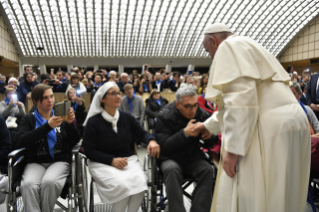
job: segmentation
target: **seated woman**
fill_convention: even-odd
[[[81,94],[87,92],[87,90],[85,86],[84,86],[82,82],[79,81],[79,77],[75,74],[72,74],[70,81],[70,84],[68,86],[66,91],[67,91],[71,88],[74,88],[77,92]],[[64,94],[67,95],[67,94],[68,93]]]
[[[134,74],[133,77],[133,85],[134,91],[135,93],[139,92],[140,85],[140,81],[139,76],[138,74]]]
[[[156,119],[159,112],[169,103],[168,100],[160,96],[160,92],[156,89],[153,89],[151,93],[149,98],[144,102],[146,102],[146,106],[145,113],[147,115],[148,125],[151,130],[152,128],[153,134],[154,137],[155,135],[155,131],[156,123],[155,119]]]
[[[195,82],[192,76],[187,76],[184,83],[181,83],[180,87],[182,88],[183,87],[188,87],[192,88],[196,91],[198,90],[197,85],[196,87]]]
[[[213,103],[205,99],[206,89],[207,86],[205,85],[201,91],[201,95],[199,96],[198,97],[198,101],[199,107],[200,107],[206,111],[211,114],[213,114],[215,110],[214,107]]]
[[[23,102],[25,102],[25,99],[31,99],[31,92],[34,87],[39,83],[35,81],[32,81],[33,75],[31,72],[29,72],[24,75],[24,82],[21,84],[19,89],[17,89],[18,96],[20,101]]]
[[[116,83],[112,82],[107,82],[98,90],[93,100],[86,120],[84,124],[85,127],[83,141],[84,150],[89,161],[88,165],[90,173],[96,182],[98,192],[102,201],[109,204],[113,204],[113,208],[115,212],[125,212],[127,207],[129,212],[136,212],[140,206],[144,195],[145,190],[147,190],[146,177],[143,171],[136,155],[134,155],[134,144],[132,141],[133,136],[135,136],[145,143],[148,143],[148,154],[151,151],[153,157],[159,157],[159,146],[151,135],[143,129],[132,115],[126,112],[117,110],[121,103],[121,93]]]
[[[152,87],[151,83],[152,81],[152,77],[147,75],[148,74],[142,74],[141,77],[139,91],[140,94],[145,93],[150,93],[152,91]]]
[[[72,107],[75,114],[76,125],[80,133],[80,135],[83,135],[83,124],[85,120],[87,114],[85,110],[85,106],[84,101],[80,96],[76,94],[76,90],[74,88],[70,88],[67,92],[68,101],[69,99],[71,102],[71,107]]]
[[[23,103],[21,102],[16,97],[16,103],[13,102],[13,97],[14,95],[17,97],[16,90],[12,88],[8,88],[7,90],[6,88],[5,94],[6,96],[4,100],[0,102],[0,115],[4,117],[5,120],[6,118],[7,120],[8,116],[13,116],[20,120],[25,114],[25,108]]]
[[[100,74],[96,74],[94,77],[94,89],[97,90],[103,85],[103,81],[101,80],[103,80],[103,76]]]
[[[18,148],[28,148],[28,163],[25,168],[22,176],[21,187],[21,192],[25,211],[30,212],[52,212],[54,208],[56,201],[60,194],[70,171],[70,165],[73,146],[80,141],[80,136],[78,131],[73,122],[75,116],[71,107],[65,122],[62,117],[54,116],[53,105],[54,107],[54,97],[52,87],[44,84],[38,84],[32,91],[32,101],[37,107],[33,114],[29,112],[22,120],[19,129],[20,138],[18,141]]]
[[[10,79],[9,79],[7,84],[5,83],[4,82],[4,87],[0,89],[0,93],[5,93],[5,90],[9,88],[12,88],[16,90],[16,91],[18,90],[20,85],[19,81],[15,78],[14,77],[10,77]]]
[[[200,83],[200,87],[198,89],[198,94],[202,94],[202,89],[203,91],[204,86],[207,86],[208,80],[208,75],[206,74],[204,74],[201,79]]]

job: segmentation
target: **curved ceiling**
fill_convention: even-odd
[[[212,0],[97,0],[0,0],[3,7],[9,19],[24,56],[35,56],[41,52],[36,50],[37,47],[43,47],[42,56],[119,57],[202,58],[208,57],[201,44],[203,38],[202,33],[204,28],[211,23],[220,22],[229,25],[235,34],[248,36],[257,41],[277,56],[280,52],[295,35],[319,13],[319,0],[266,0],[262,1],[254,0],[227,0],[221,1]]]

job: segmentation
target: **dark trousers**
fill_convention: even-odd
[[[167,160],[161,163],[161,169],[163,173],[169,207],[169,212],[186,212],[183,202],[183,193],[181,185],[184,176],[192,177],[196,183],[196,185],[192,195],[193,199],[192,201],[191,212],[209,212],[210,210],[212,199],[212,186],[213,170],[210,164],[206,160],[202,159],[187,164],[182,166],[173,160]]]

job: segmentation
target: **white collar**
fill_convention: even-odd
[[[103,110],[101,114],[104,119],[108,122],[112,123],[112,126],[115,132],[117,132],[117,124],[119,117],[119,112],[117,109],[115,114],[116,115],[112,116],[104,110]]]

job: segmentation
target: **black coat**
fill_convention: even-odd
[[[157,118],[156,133],[156,137],[157,141],[160,146],[161,150],[161,160],[172,159],[182,164],[206,158],[203,152],[200,148],[201,147],[200,142],[202,134],[200,134],[196,137],[186,137],[184,130],[190,120],[184,117],[177,109],[174,101],[168,105],[159,113]],[[204,122],[211,115],[198,106],[196,114],[194,118],[198,122]],[[218,136],[213,135],[210,139],[204,141],[203,147],[210,148],[218,142]]]
[[[154,118],[156,118],[159,112],[169,103],[168,100],[160,96],[161,104],[160,106],[151,96],[150,98],[146,99],[146,106],[145,113],[147,116],[148,124],[150,129],[154,128],[155,124]]]
[[[54,151],[54,160],[49,153],[48,146],[47,135],[52,129],[48,123],[48,122],[41,126],[36,129],[35,130],[36,122],[35,118],[33,113],[29,113],[24,116],[19,127],[19,133],[20,137],[18,141],[17,148],[28,148],[28,158],[30,163],[50,163],[60,161],[67,162],[71,162],[72,150],[73,146],[80,141],[80,135],[77,129],[74,124],[68,124],[67,122],[63,121],[61,125],[56,128],[57,143],[55,144]]]
[[[309,82],[307,87],[306,98],[307,105],[314,104],[319,104],[319,102],[316,101],[317,87],[317,83],[319,76],[319,74],[316,74],[312,75]],[[319,119],[319,112],[315,111],[314,112],[315,114],[318,119]]]
[[[114,158],[119,157],[131,157],[134,153],[134,142],[133,137],[135,136],[144,143],[148,144],[150,140],[155,140],[149,133],[142,128],[137,120],[129,113],[123,111],[119,111],[120,115],[117,123],[117,127],[118,133],[115,132],[112,127],[112,124],[104,119],[101,114],[96,115],[90,118],[89,119],[85,128],[84,132],[83,141],[83,145],[87,158],[93,161],[109,165],[111,165]]]
[[[161,109],[162,109],[169,103],[168,100],[160,96],[161,104],[160,106],[151,96],[150,98],[146,99],[146,106],[145,113],[148,117],[155,118],[156,118]]]
[[[1,172],[6,174],[7,173],[8,161],[8,155],[11,151],[12,148],[11,143],[10,134],[5,122],[4,118],[1,115],[0,117],[0,168]]]
[[[169,81],[168,83],[168,87],[171,91],[176,92],[180,86],[181,84],[182,83],[178,82],[178,87],[176,87],[174,82],[173,81]]]

